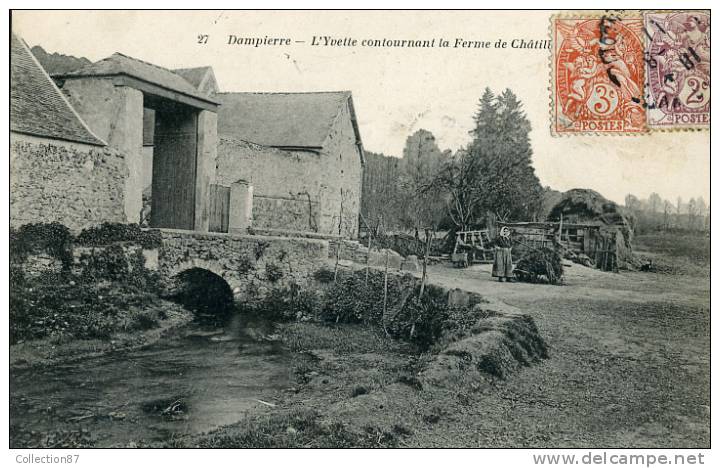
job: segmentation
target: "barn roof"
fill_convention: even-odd
[[[172,71],[182,77],[197,89],[199,88],[207,74],[212,71],[212,68],[208,66],[202,66],[204,67],[187,68],[183,68],[175,69]]]
[[[29,50],[24,41],[11,33],[11,70],[10,125],[11,131],[30,135],[101,146],[107,145],[92,132],[75,111],[65,97]]]
[[[171,70],[119,53],[115,53],[109,57],[68,73],[52,76],[59,79],[68,79],[86,77],[104,77],[122,75],[128,76],[160,87],[198,99],[213,103],[217,103],[201,92],[181,75]]]
[[[284,148],[321,149],[343,105],[349,102],[351,117],[357,141],[361,142],[353,107],[351,93],[347,91],[331,92],[279,93],[221,93],[216,96],[221,102],[218,118],[218,133],[222,136],[234,137],[265,146]]]
[[[199,91],[205,95],[210,96],[218,92],[217,80],[216,79],[212,67],[208,66],[203,66],[203,67],[175,69],[174,72],[181,76]]]

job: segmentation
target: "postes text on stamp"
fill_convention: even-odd
[[[647,130],[643,91],[644,79],[644,48],[642,38],[643,21],[641,16],[627,18],[607,17],[584,17],[580,14],[576,17],[552,17],[553,53],[552,61],[553,71],[553,116],[552,129],[555,134],[600,134],[639,133]]]
[[[668,12],[666,13],[645,13],[645,31],[649,42],[646,53],[646,64],[647,88],[646,93],[648,126],[655,129],[690,128],[708,128],[710,123],[710,15],[704,12]]]

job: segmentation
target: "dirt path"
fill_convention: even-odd
[[[550,359],[522,370],[483,394],[479,403],[445,419],[430,432],[416,434],[412,445],[547,447],[559,446],[656,447],[708,447],[710,443],[710,367],[709,278],[641,273],[611,274],[574,265],[567,269],[566,286],[497,283],[490,278],[488,266],[459,270],[443,266],[433,266],[429,272],[431,282],[481,293],[492,302],[507,304],[533,316],[550,349]]]

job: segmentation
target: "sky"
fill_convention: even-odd
[[[708,202],[710,190],[710,153],[709,132],[661,132],[638,136],[552,136],[550,132],[550,50],[452,47],[458,41],[496,42],[516,39],[539,40],[549,39],[550,12],[342,12],[223,12],[219,11],[151,12],[23,11],[12,14],[13,29],[31,46],[40,45],[47,51],[82,56],[94,61],[118,52],[169,68],[212,65],[221,91],[297,92],[351,90],[365,150],[400,156],[407,137],[421,128],[433,132],[441,149],[455,150],[467,144],[478,101],[486,86],[497,92],[510,88],[521,100],[532,127],[533,162],[542,185],[563,191],[573,188],[591,188],[620,203],[629,192],[643,199],[654,191],[672,201],[701,196]],[[436,40],[436,46],[441,37],[450,42],[447,48],[391,48],[359,46],[362,39]],[[290,39],[290,44],[259,47],[227,44],[229,35],[240,37]],[[342,43],[356,38],[358,46],[312,46],[314,36],[321,44],[327,35]],[[199,36],[207,35],[206,43],[200,44]]]

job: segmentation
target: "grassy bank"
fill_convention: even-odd
[[[399,447],[415,445],[417,438],[424,438],[468,408],[479,403],[497,382],[519,368],[537,363],[546,353],[529,352],[523,357],[507,350],[524,346],[521,328],[526,319],[521,316],[505,317],[495,314],[486,314],[474,323],[475,329],[459,335],[455,331],[429,349],[410,341],[393,338],[380,329],[362,324],[296,322],[279,324],[277,334],[284,347],[291,351],[291,370],[294,382],[272,405],[233,425],[223,427],[206,434],[175,439],[163,445],[173,447],[220,447],[239,448],[262,447]],[[443,367],[443,378],[450,376],[446,381],[437,381],[439,364]],[[542,342],[535,328],[533,339]],[[501,367],[509,371],[501,375],[496,370]],[[498,368],[487,366],[488,361],[496,363]],[[512,366],[507,360],[515,360]]]
[[[84,231],[73,237],[64,226],[53,223],[24,226],[11,232],[10,295],[9,321],[10,325],[11,365],[28,365],[53,362],[59,359],[90,355],[109,350],[148,343],[169,328],[186,323],[192,315],[178,306],[160,298],[159,280],[156,273],[145,268],[145,259],[140,248],[128,249],[122,243],[130,239],[140,246],[158,240],[133,226],[119,225],[104,225]],[[90,247],[77,254],[76,247]]]

